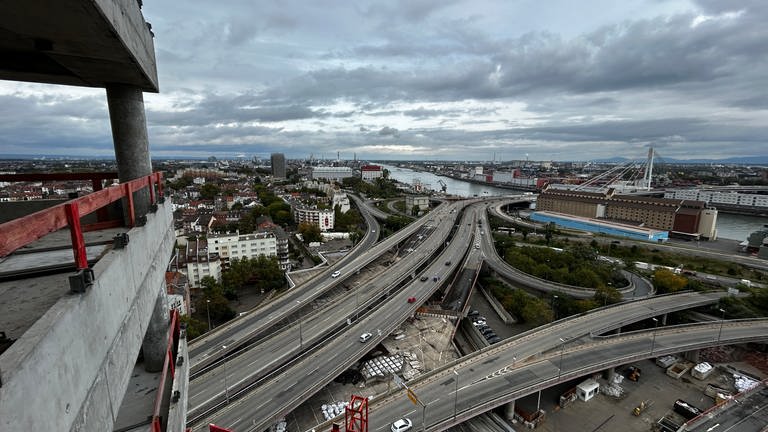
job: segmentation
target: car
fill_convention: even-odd
[[[439,278],[436,274],[433,278],[433,281],[436,282],[437,282]]]
[[[410,297],[407,299],[408,303],[415,303],[416,301],[416,297]]]
[[[497,336],[495,336],[488,339],[487,340],[490,344],[494,344],[500,342],[501,342],[502,339]]]
[[[430,278],[428,276],[424,275],[423,274],[420,278],[420,281],[426,281]]]
[[[476,320],[478,321],[474,321],[473,324],[474,325],[478,327],[481,326],[486,326],[487,324],[487,322],[483,320]]]
[[[450,266],[452,262],[449,260],[450,261],[446,261],[445,264],[446,266]]]
[[[331,275],[332,278],[336,278],[341,275],[340,271],[336,270],[338,271],[334,271]]]
[[[359,339],[361,343],[365,343],[372,338],[372,334],[368,332],[364,332],[366,333],[361,334]]]
[[[375,233],[376,231],[375,230],[371,230],[371,233]]]
[[[478,316],[480,314],[479,311],[475,310],[472,310],[467,313],[468,318],[469,317]]]
[[[485,335],[494,334],[495,336],[495,333],[492,328],[488,327],[488,328],[481,330],[481,333]]]
[[[391,428],[391,432],[404,432],[410,430],[412,427],[412,421],[407,418],[402,418],[392,423]]]

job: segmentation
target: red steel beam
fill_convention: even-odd
[[[68,225],[66,205],[76,203],[79,217],[89,214],[107,205],[124,197],[128,199],[129,218],[130,226],[135,226],[135,220],[132,193],[125,193],[126,190],[131,191],[140,189],[144,187],[153,187],[153,179],[157,177],[156,183],[161,191],[162,176],[159,172],[116,186],[110,187],[76,199],[0,224],[0,252],[0,257],[4,257],[16,250],[50,233],[58,230]]]

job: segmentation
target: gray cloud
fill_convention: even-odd
[[[487,151],[579,159],[638,152],[653,143],[673,157],[698,156],[764,154],[768,77],[768,3],[761,0],[730,1],[648,1],[634,6],[624,5],[597,13],[598,3],[555,0],[545,22],[538,8],[499,0],[401,0],[396,2],[366,1],[362,3],[287,1],[258,3],[232,0],[225,5],[193,2],[182,7],[173,1],[145,3],[144,15],[153,25],[162,93],[145,96],[152,151],[164,153],[216,154],[283,151],[291,155],[369,149],[372,158],[384,145],[412,145],[414,154],[464,158]],[[0,83],[0,143],[4,151],[21,148],[40,153],[55,151],[111,152],[111,140],[104,91],[86,89],[78,96],[26,84]]]
[[[395,138],[399,138],[400,135],[398,130],[395,128],[393,128],[386,126],[379,130],[378,135],[383,136],[390,136]]]

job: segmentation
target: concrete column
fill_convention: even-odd
[[[692,362],[699,363],[700,361],[700,350],[696,350],[688,351],[684,353],[684,358]]]
[[[147,330],[142,343],[142,347],[144,355],[144,367],[147,372],[158,372],[162,370],[168,344],[168,334],[170,314],[169,310],[165,284],[163,283],[158,293]]]
[[[504,409],[505,417],[510,421],[514,420],[514,416],[516,401],[515,402],[514,400],[504,405]]]
[[[118,176],[121,183],[151,174],[152,170],[149,148],[143,97],[142,91],[136,87],[119,84],[110,84],[106,89],[115,153],[118,169]],[[149,195],[146,188],[142,192],[134,194],[134,202],[135,214],[137,218],[146,214],[149,207]]]
[[[608,384],[613,383],[613,381],[615,378],[616,372],[614,368],[608,368],[606,371],[606,380],[610,383]]]
[[[665,313],[662,317],[661,324],[663,326],[665,326],[667,324],[667,320],[668,314]]]

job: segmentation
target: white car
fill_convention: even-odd
[[[340,271],[334,271],[331,275],[332,278],[336,278],[336,277],[340,276]]]
[[[365,343],[372,338],[372,334],[368,332],[362,334],[361,335],[359,339],[361,343]]]
[[[410,430],[412,427],[412,422],[410,419],[406,418],[402,418],[394,422],[391,426],[391,431],[394,432],[404,432]]]

